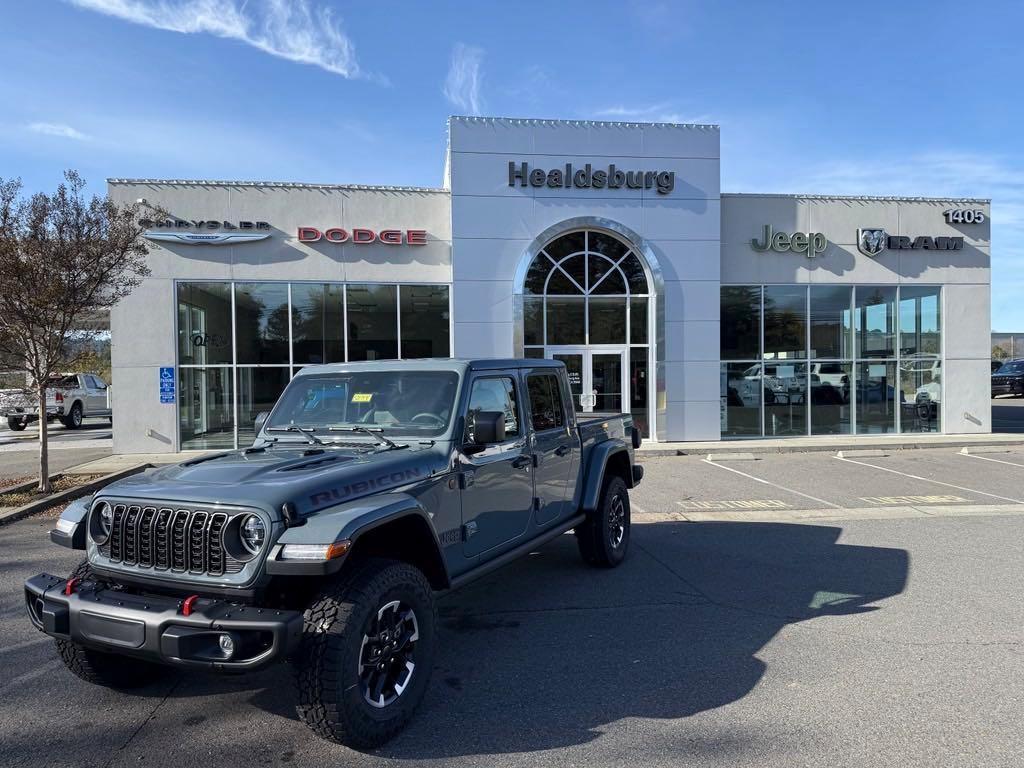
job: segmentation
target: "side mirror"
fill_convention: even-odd
[[[269,411],[263,411],[258,413],[254,421],[254,430],[257,435],[261,432],[269,416]]]
[[[480,411],[475,416],[473,430],[473,444],[477,446],[484,446],[505,441],[505,413],[501,411]]]

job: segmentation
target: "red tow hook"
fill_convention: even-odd
[[[192,614],[194,603],[199,599],[199,595],[194,594],[186,598],[183,602],[181,612],[183,616],[188,617]]]
[[[64,590],[64,595],[68,596],[72,595],[80,582],[80,577],[74,577],[67,580]]]

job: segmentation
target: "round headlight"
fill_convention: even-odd
[[[103,501],[93,507],[90,517],[91,523],[90,528],[93,540],[99,545],[105,544],[109,538],[112,530],[113,514],[113,507],[107,502]]]
[[[244,547],[250,555],[255,555],[259,553],[266,539],[266,527],[262,519],[255,515],[248,515],[242,522],[239,530],[241,541]]]

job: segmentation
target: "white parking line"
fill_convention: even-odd
[[[842,509],[842,506],[786,487],[741,471],[718,462],[710,461],[707,459],[701,459],[705,464],[735,473],[757,482],[765,484],[792,494],[800,496],[820,503],[833,508]]]
[[[969,458],[979,459],[1024,468],[1024,464],[1017,463],[999,459],[995,459],[990,457],[973,454],[961,454],[955,454]]]
[[[915,475],[886,467],[882,467],[864,462],[846,458],[834,457],[838,460],[900,475],[906,477],[952,488],[967,492],[991,497],[1018,504],[1024,504],[1022,500],[1002,496],[928,478]]]

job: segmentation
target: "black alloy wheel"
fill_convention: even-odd
[[[627,552],[630,535],[630,509],[628,491],[625,481],[621,476],[612,475],[605,478],[600,499],[595,509],[588,513],[586,521],[576,528],[575,532],[580,553],[586,562],[597,567],[610,568],[620,565],[624,560]]]
[[[370,617],[364,632],[359,655],[359,672],[360,686],[365,700],[372,707],[383,708],[393,704],[408,688],[416,669],[416,645],[419,639],[419,626],[414,610],[399,600],[392,600],[380,608],[375,615]]]

